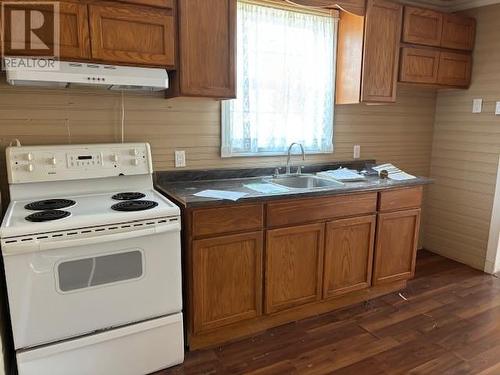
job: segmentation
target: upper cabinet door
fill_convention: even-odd
[[[7,55],[33,55],[52,56],[55,51],[56,55],[58,46],[60,58],[75,59],[86,59],[90,58],[90,48],[88,22],[87,7],[85,4],[81,4],[70,2],[59,2],[59,21],[60,25],[59,36],[59,45],[54,44],[55,39],[52,33],[48,34],[49,30],[42,28],[36,32],[37,37],[41,40],[44,45],[34,43],[34,49],[29,49],[28,45],[24,48],[17,46],[14,50],[12,42],[17,42],[10,39],[11,31],[11,21],[10,12],[17,10],[36,10],[42,13],[45,20],[51,20],[54,16],[54,9],[52,4],[44,3],[38,4],[32,3],[26,3],[14,4],[12,3],[4,4],[5,17],[4,34],[5,35],[4,52]],[[49,48],[50,52],[48,52],[47,47]]]
[[[475,19],[471,18],[462,17],[454,15],[444,15],[442,39],[441,47],[464,50],[473,50],[475,39],[475,31],[476,23]]]
[[[440,52],[434,49],[414,48],[402,48],[401,55],[400,82],[416,83],[437,84],[438,72],[440,56]]]
[[[399,47],[402,24],[403,7],[395,3],[383,0],[368,0],[367,5],[362,83],[362,92],[361,99],[365,102],[395,102],[396,98],[398,66],[399,64]]]
[[[132,5],[115,5],[108,3],[103,4],[89,4],[90,16],[90,26],[92,46],[92,55],[93,59],[111,62],[138,64],[175,68],[175,40],[173,9],[155,9]]]
[[[440,46],[443,27],[443,14],[432,10],[406,6],[404,12],[404,20],[402,40],[403,42],[433,46]]]
[[[60,54],[62,58],[87,59],[91,57],[87,6],[85,4],[69,3],[59,2],[60,20]]]
[[[444,85],[463,87],[467,87],[470,85],[472,65],[472,57],[468,54],[459,53],[441,52],[440,59],[438,77],[438,83]]]
[[[236,70],[235,66],[236,54],[236,0],[178,0],[179,12],[179,40],[180,46],[179,89],[182,96],[196,96],[220,98],[236,98]]]

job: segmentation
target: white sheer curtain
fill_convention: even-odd
[[[303,13],[242,2],[238,2],[238,35],[237,68],[238,74],[237,99],[224,102],[222,106],[222,156],[250,156],[284,154],[289,144],[293,142],[301,142],[308,153],[324,153],[333,152],[335,50],[337,21],[333,17]]]

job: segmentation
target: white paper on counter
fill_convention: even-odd
[[[289,190],[288,188],[279,186],[269,183],[251,183],[253,184],[249,184],[243,185],[247,188],[261,193],[267,194],[288,192]]]
[[[366,179],[366,177],[360,174],[356,170],[352,170],[347,168],[340,168],[336,170],[331,170],[317,173],[318,177],[323,177],[332,178],[339,181],[350,182],[357,181],[361,181]]]
[[[195,196],[202,197],[221,199],[225,199],[233,201],[236,201],[244,196],[249,195],[247,194],[249,193],[218,190],[205,190],[194,194]]]
[[[405,172],[401,170],[395,166],[391,164],[383,164],[372,168],[379,173],[383,170],[386,170],[388,173],[388,177],[393,180],[400,181],[407,180],[416,179],[416,177]]]

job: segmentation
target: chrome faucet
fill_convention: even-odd
[[[286,173],[287,175],[291,174],[291,168],[290,164],[291,160],[291,152],[292,148],[296,145],[300,146],[301,150],[302,156],[303,161],[305,161],[305,151],[303,145],[299,143],[295,143],[295,142],[289,146],[287,154]],[[297,174],[301,174],[301,170],[302,168],[303,167],[299,166],[297,168]]]

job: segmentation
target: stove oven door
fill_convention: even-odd
[[[59,236],[52,235],[8,243],[4,242],[3,251],[14,339],[16,349],[34,346],[109,328],[180,312],[182,308],[181,289],[180,223],[177,218],[174,222],[167,220],[131,225],[126,225],[69,232]]]

